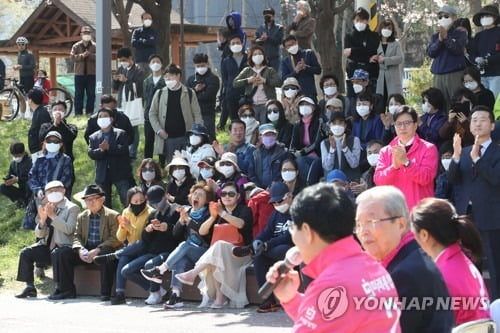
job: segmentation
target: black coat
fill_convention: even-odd
[[[202,115],[215,115],[215,108],[217,96],[220,86],[220,81],[218,77],[209,68],[207,72],[203,75],[196,73],[188,78],[187,86],[194,90],[195,86],[199,83],[205,84],[205,88],[203,90],[196,92],[197,99],[200,106],[200,110]]]
[[[18,187],[20,191],[26,194],[25,198],[28,198],[30,196],[31,192],[27,184],[28,180],[29,173],[32,167],[32,161],[31,157],[26,153],[22,160],[18,163],[14,161],[11,162],[7,176],[14,176],[18,177]]]
[[[113,109],[114,122],[113,120],[113,127],[115,128],[124,130],[126,132],[129,144],[132,144],[135,136],[133,127],[128,117],[122,112]],[[94,133],[100,130],[100,128],[97,123],[97,113],[88,119],[87,126],[84,135],[85,140],[89,145],[89,137]]]
[[[34,110],[31,125],[28,131],[28,146],[31,153],[39,152],[42,148],[42,142],[44,138],[41,141],[39,136],[41,125],[48,122],[51,122],[52,120],[45,106],[40,105]]]
[[[173,206],[169,206],[167,210],[163,212],[156,210],[150,214],[148,225],[147,223],[142,233],[142,240],[145,245],[146,253],[155,254],[159,254],[163,252],[172,252],[176,248],[179,243],[180,239],[174,237],[173,230],[175,225],[179,218],[179,213],[175,210]],[[146,228],[154,219],[157,219],[161,222],[166,222],[168,226],[167,231],[163,232],[155,230],[147,233]]]

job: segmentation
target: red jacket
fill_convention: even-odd
[[[264,229],[271,214],[274,210],[274,206],[269,203],[270,195],[268,191],[261,191],[249,199],[247,206],[252,210],[253,220],[253,239]]]
[[[372,307],[382,298],[395,300],[398,295],[391,277],[381,264],[362,250],[360,245],[350,236],[333,243],[317,256],[304,268],[303,272],[315,280],[308,287],[305,294],[298,293],[291,301],[282,304],[286,312],[294,321],[293,332],[310,332],[319,333],[323,332],[362,333],[370,332],[377,333],[383,332],[388,333],[400,332],[399,320],[400,316],[400,311],[395,305],[388,308],[379,303],[377,308]],[[370,299],[365,303],[359,301],[363,299]]]
[[[34,80],[34,86],[36,87],[43,88],[44,91],[43,104],[47,105],[49,102],[50,101],[49,96],[47,91],[51,88],[51,83],[49,79],[47,78],[42,79],[36,78]]]

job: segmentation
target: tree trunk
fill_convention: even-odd
[[[144,10],[152,15],[153,23],[153,28],[158,31],[159,35],[157,46],[157,52],[161,55],[163,59],[165,64],[170,63],[170,28],[171,24],[170,17],[172,5],[172,0],[163,0],[159,1],[151,0],[132,0],[141,6]]]
[[[121,31],[123,36],[123,47],[131,47],[131,32],[129,28],[129,19],[132,3],[130,0],[127,1],[125,6],[123,0],[113,0],[112,5],[112,11],[120,26]]]
[[[481,1],[475,0],[469,0],[469,5],[470,11],[469,16],[471,17],[481,9]]]

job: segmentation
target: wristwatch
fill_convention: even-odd
[[[403,164],[405,167],[408,167],[411,163],[409,159]]]

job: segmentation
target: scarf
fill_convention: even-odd
[[[202,219],[205,214],[207,210],[207,207],[205,206],[197,210],[191,209],[189,213],[190,218],[196,221],[200,221],[200,219]]]

